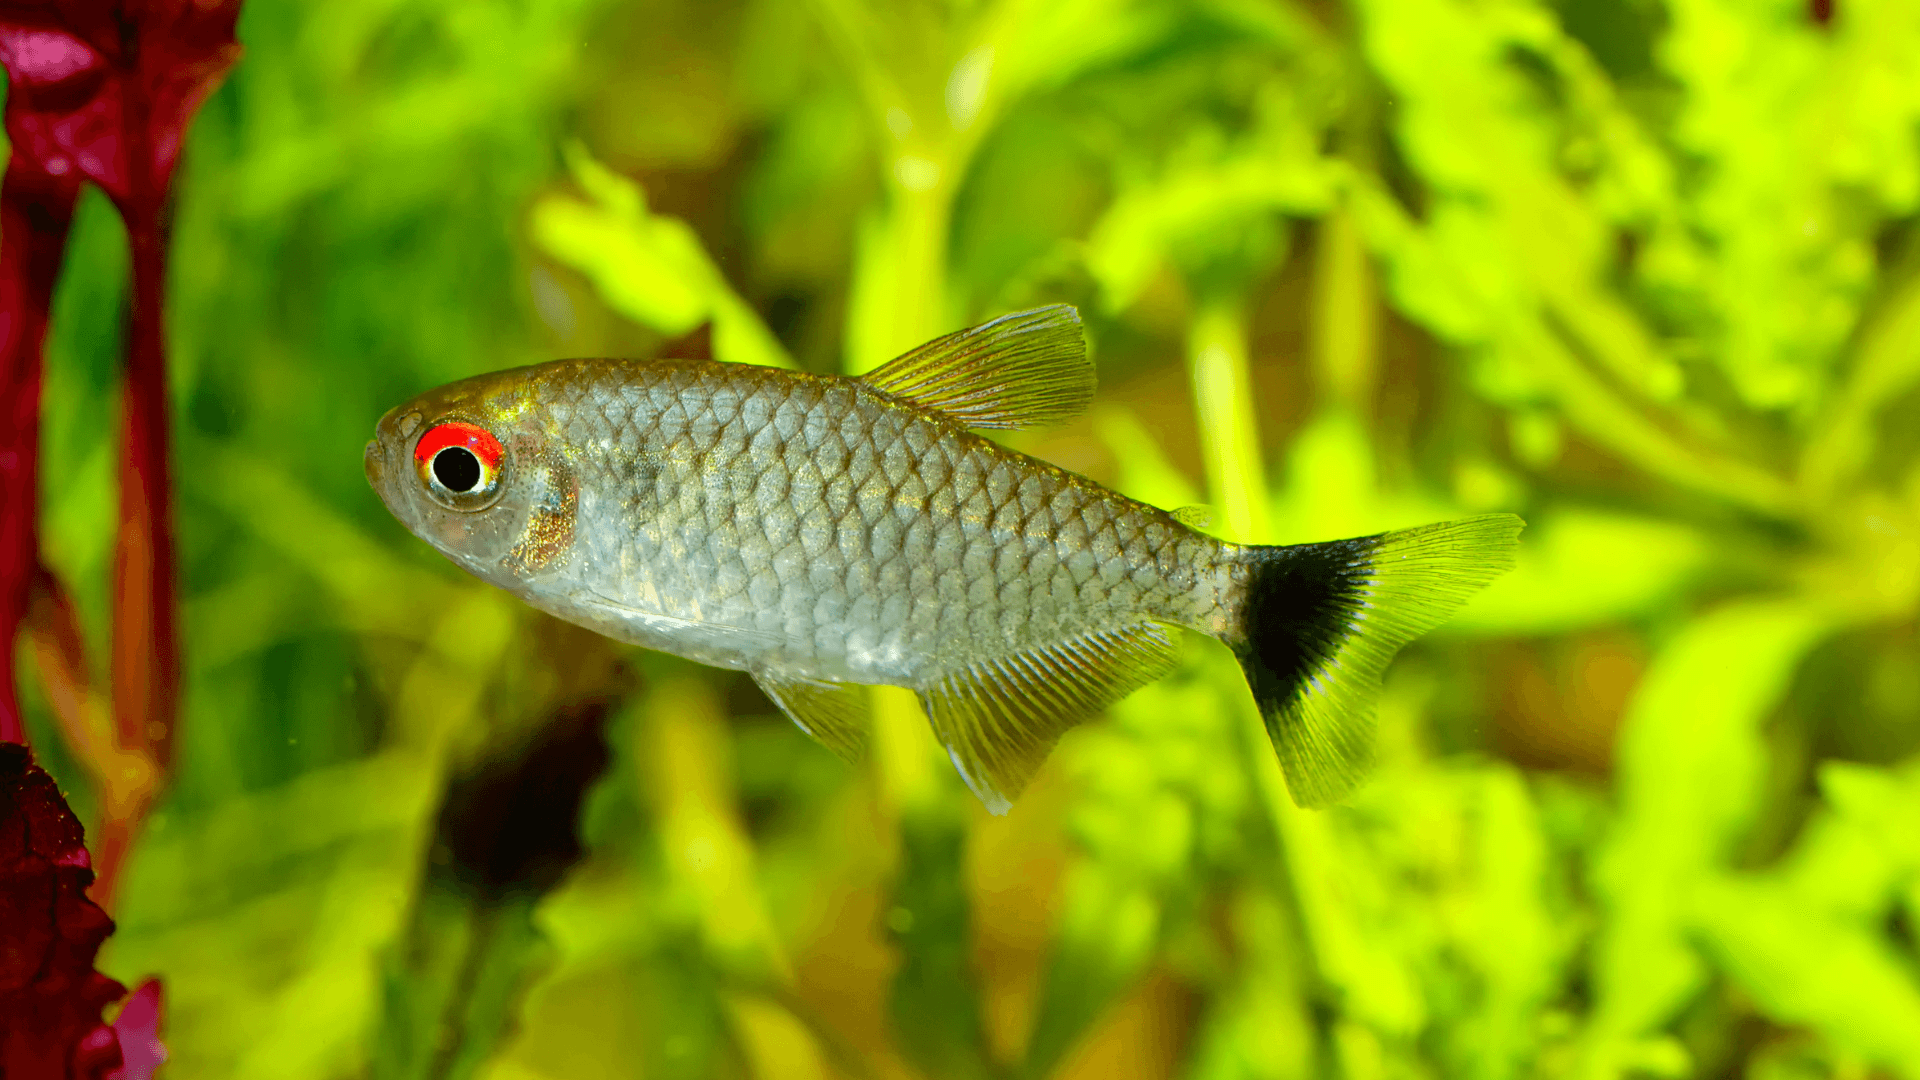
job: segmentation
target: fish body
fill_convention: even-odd
[[[691,360],[564,360],[460,381],[397,407],[380,421],[365,460],[370,481],[397,518],[460,566],[545,611],[617,639],[748,672],[801,727],[846,754],[858,753],[865,728],[863,684],[913,688],[964,778],[991,808],[1003,811],[1064,729],[1173,667],[1175,626],[1190,627],[1234,646],[1266,711],[1297,799],[1327,803],[1355,783],[1369,749],[1366,696],[1407,620],[1451,606],[1509,562],[1518,519],[1496,518],[1429,528],[1424,545],[1380,537],[1282,549],[1231,544],[1196,531],[1169,514],[970,431],[1053,421],[1083,409],[1093,389],[1077,315],[1057,306],[1017,314],[931,343],[863,379]],[[1381,551],[1403,564],[1411,553],[1415,593],[1397,612],[1380,610]]]

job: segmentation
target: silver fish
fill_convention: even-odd
[[[697,360],[564,360],[470,378],[421,395],[383,416],[364,456],[368,480],[400,522],[464,569],[551,614],[623,641],[746,672],[802,729],[847,756],[859,754],[866,730],[864,683],[913,688],[961,776],[990,809],[1003,813],[1065,730],[1174,667],[1178,625],[1221,639],[1240,659],[1297,803],[1316,807],[1339,800],[1360,781],[1372,755],[1373,698],[1386,665],[1400,645],[1445,620],[1471,593],[1512,565],[1521,520],[1498,514],[1356,539],[1282,547],[1236,545],[1200,533],[1170,514],[971,433],[1059,422],[1087,408],[1095,385],[1076,311],[1062,304],[1013,314],[933,341],[858,379]]]

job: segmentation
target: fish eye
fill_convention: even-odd
[[[431,468],[434,476],[448,490],[458,493],[469,492],[480,483],[483,471],[479,460],[470,450],[460,446],[451,446],[441,450],[433,456]]]
[[[485,428],[465,421],[450,420],[427,428],[416,443],[414,453],[417,470],[430,498],[446,508],[464,512],[473,512],[487,508],[499,497],[507,454],[498,439]]]

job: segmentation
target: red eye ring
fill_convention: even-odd
[[[442,451],[451,447],[461,447],[472,453],[483,469],[481,487],[490,487],[498,472],[504,453],[504,448],[490,432],[476,425],[460,421],[448,421],[432,427],[421,435],[415,446],[414,453],[417,468],[423,477],[430,476],[433,459]]]

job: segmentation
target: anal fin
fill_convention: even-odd
[[[871,726],[866,688],[858,685],[783,675],[764,670],[753,672],[753,679],[761,689],[797,726],[849,762],[858,762],[864,755]]]
[[[1092,632],[1049,646],[973,663],[945,674],[921,690],[921,698],[936,734],[965,781],[991,812],[1004,815],[1063,733],[1139,687],[1169,674],[1177,661],[1177,646],[1167,628],[1156,622]]]

